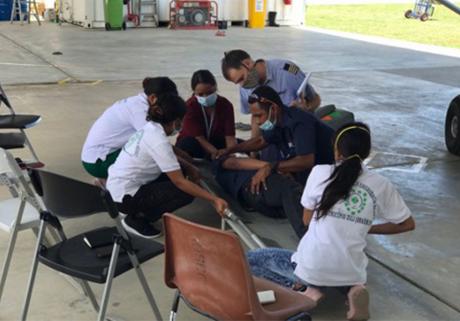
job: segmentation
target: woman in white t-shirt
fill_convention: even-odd
[[[192,202],[194,196],[211,201],[218,213],[222,215],[228,206],[224,200],[209,193],[193,182],[185,178],[168,137],[179,127],[186,112],[186,106],[184,100],[175,94],[162,94],[149,109],[146,124],[130,138],[121,151],[115,162],[109,169],[109,174],[106,186],[121,213],[128,215],[122,221],[125,229],[129,232],[145,238],[152,238],[160,236],[161,232],[155,229],[152,223],[160,219],[165,212],[172,212]]]
[[[140,129],[147,123],[146,118],[149,106],[155,103],[159,95],[166,93],[170,93],[177,94],[177,88],[174,82],[167,77],[157,77],[153,78],[145,78],[143,82],[143,93],[117,101],[102,114],[95,122],[90,129],[82,150],[81,157],[83,166],[88,173],[94,177],[102,179],[106,179],[108,175],[108,167],[113,164],[118,156],[122,147],[135,132]]]
[[[323,288],[328,287],[338,288],[342,292],[347,293],[350,307],[346,317],[350,320],[365,320],[369,318],[368,306],[369,296],[365,285],[367,281],[366,269],[368,261],[364,252],[367,234],[395,234],[413,230],[415,225],[410,211],[393,185],[384,177],[367,169],[361,162],[369,156],[371,145],[370,129],[364,123],[353,123],[345,126],[337,131],[334,146],[336,165],[319,165],[314,167],[308,179],[301,201],[304,208],[304,222],[308,227],[308,231],[301,240],[295,252],[282,249],[262,249],[248,253],[249,263],[254,274],[296,289],[306,286],[305,295],[317,302],[323,297]],[[382,219],[385,223],[375,224],[375,219]]]

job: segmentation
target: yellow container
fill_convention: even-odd
[[[249,20],[249,28],[263,28],[265,27],[265,23],[267,7],[267,0],[248,0],[249,8],[248,16]]]

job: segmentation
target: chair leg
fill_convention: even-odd
[[[79,280],[79,282],[85,294],[90,300],[91,304],[96,312],[99,312],[100,310],[99,304],[98,303],[95,297],[94,293],[89,285],[87,281],[81,280]]]
[[[169,321],[176,321],[176,319],[178,308],[180,301],[180,294],[179,290],[176,290],[172,306],[171,308],[170,317]]]
[[[39,159],[30,141],[25,133],[26,132],[22,129],[21,128],[21,133],[24,135],[25,139],[25,144],[29,149],[33,157],[35,162],[39,162]]]
[[[136,272],[140,282],[146,295],[151,307],[157,321],[161,321],[163,320],[161,314],[148,284],[144,274],[140,266],[138,259],[135,254],[129,253],[128,254],[131,262]]]
[[[55,242],[60,242],[61,240],[58,234],[58,232],[57,234],[54,228],[50,228],[52,229],[49,229],[49,232],[52,238]]]
[[[17,239],[17,235],[19,231],[18,226],[21,222],[26,202],[23,200],[20,205],[18,213],[14,225],[10,234],[6,257],[2,268],[0,284],[0,301],[2,296],[7,277],[15,245]]]
[[[27,289],[26,296],[23,306],[20,320],[26,321],[28,311],[29,307],[36,275],[38,264],[38,257],[42,240],[46,230],[46,224],[44,220],[41,220],[40,227],[38,235],[32,263],[32,267],[29,278],[28,283]]]
[[[113,279],[115,270],[117,265],[118,255],[119,257],[120,246],[119,242],[115,242],[112,253],[109,267],[106,282],[103,293],[101,301],[100,309],[99,310],[98,321],[104,321],[107,309]]]

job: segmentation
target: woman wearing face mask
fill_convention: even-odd
[[[193,75],[191,81],[191,87],[193,91],[193,96],[187,102],[187,112],[184,119],[182,129],[177,140],[176,146],[195,158],[202,158],[209,157],[213,160],[219,149],[228,148],[236,144],[233,106],[227,99],[217,94],[217,83],[212,73],[207,70],[198,70]]]
[[[149,108],[146,124],[130,138],[123,148],[115,163],[109,169],[109,176],[107,182],[107,188],[110,192],[121,213],[127,214],[122,222],[125,229],[129,232],[145,238],[160,237],[161,233],[151,224],[160,219],[165,212],[172,212],[192,202],[193,197],[198,197],[212,202],[217,212],[222,215],[228,206],[224,200],[212,195],[191,181],[185,178],[168,137],[179,127],[186,110],[185,102],[179,96],[171,94],[159,95],[156,103]]]

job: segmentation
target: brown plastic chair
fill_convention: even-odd
[[[195,311],[212,319],[221,321],[230,320],[247,321],[251,320],[296,321],[312,320],[307,311],[314,307],[314,303],[303,295],[266,280],[258,278],[252,276],[242,247],[237,237],[233,233],[199,225],[179,218],[171,214],[164,214],[165,240],[165,281],[168,287],[177,289],[171,312],[171,321],[175,320],[179,302],[181,298]],[[263,305],[258,301],[257,291],[274,290],[276,302]]]

